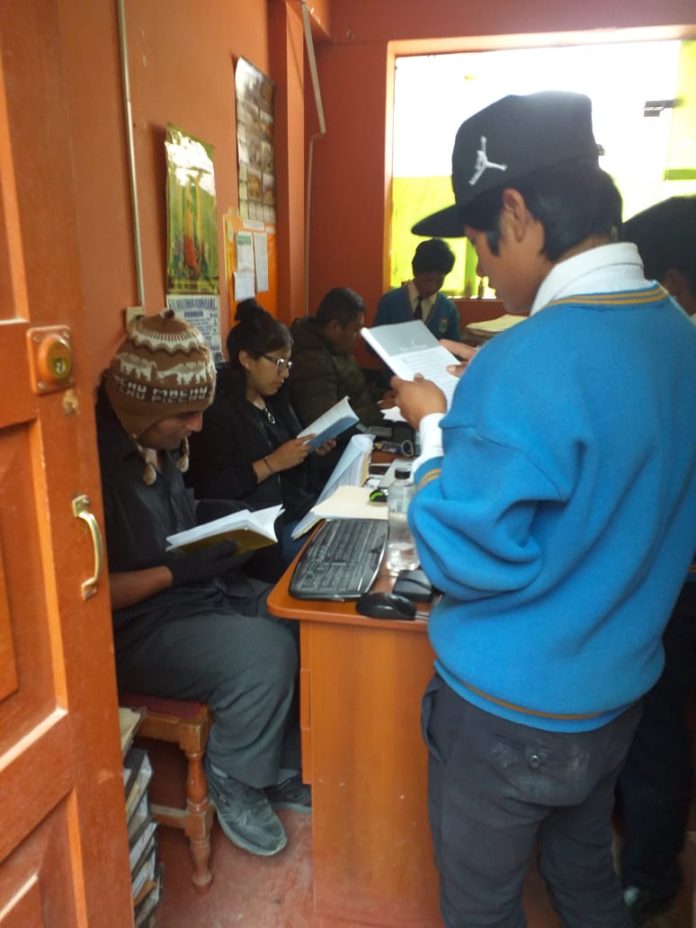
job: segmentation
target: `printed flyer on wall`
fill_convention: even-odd
[[[192,295],[167,294],[167,306],[188,323],[197,327],[201,332],[213,355],[213,359],[216,365],[224,361],[221,344],[220,323],[220,305],[219,296],[213,295],[191,294]]]

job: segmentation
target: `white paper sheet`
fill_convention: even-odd
[[[387,520],[387,508],[386,503],[373,503],[369,501],[370,488],[366,486],[338,486],[329,497],[314,507],[313,512],[317,517],[329,519],[350,518]]]
[[[264,232],[253,232],[253,240],[256,276],[256,286],[257,292],[263,292],[268,291],[269,287],[268,268],[268,235]]]
[[[253,298],[256,292],[255,287],[255,276],[253,271],[238,271],[234,273],[234,298],[236,303],[246,299]]]
[[[419,319],[409,322],[375,327],[371,329],[365,328],[361,330],[362,336],[392,370],[395,374],[403,379],[413,380],[418,373],[435,383],[444,392],[449,406],[459,379],[447,371],[447,366],[459,363],[456,357],[439,344],[435,337]]]
[[[292,533],[292,538],[297,539],[311,529],[323,516],[316,514],[316,507],[329,497],[339,486],[353,486],[360,488],[364,482],[368,467],[374,439],[369,435],[359,434],[351,438],[317,500],[315,506],[303,519],[299,521]]]

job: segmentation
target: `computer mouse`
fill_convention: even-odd
[[[357,601],[356,608],[358,613],[374,618],[410,620],[415,618],[416,610],[415,604],[405,597],[389,592],[371,592],[362,595]]]
[[[423,603],[432,600],[434,591],[430,582],[422,569],[415,569],[413,570],[404,570],[400,572],[394,585],[393,590],[395,594],[403,596],[417,603]]]

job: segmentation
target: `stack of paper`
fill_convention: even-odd
[[[352,486],[344,485],[336,488],[329,497],[316,505],[312,511],[317,519],[373,519],[386,520],[388,512],[386,502],[376,503],[370,502],[369,497],[371,490],[369,486]]]
[[[317,506],[329,497],[339,487],[343,486],[361,488],[366,479],[373,442],[373,436],[361,434],[352,437],[326,483],[314,507],[303,519],[299,521],[292,533],[292,538],[297,539],[308,531],[321,520],[324,516],[317,514]]]

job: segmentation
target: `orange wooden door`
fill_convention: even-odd
[[[0,2],[0,428],[0,877],[0,928],[124,928],[132,923],[123,791],[109,606],[105,580],[98,581],[95,595],[81,585],[93,575],[98,525],[73,510],[78,498],[101,518],[91,390],[86,373],[86,345],[74,211],[69,131],[61,70],[59,27],[54,0]]]

